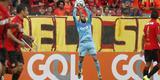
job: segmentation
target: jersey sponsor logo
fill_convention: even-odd
[[[147,25],[153,25],[154,23],[155,22],[151,22],[147,23]]]
[[[86,30],[90,27],[88,26],[84,27],[80,27],[80,30],[84,31],[82,30]]]
[[[22,27],[20,30],[20,32],[23,32],[24,31]]]

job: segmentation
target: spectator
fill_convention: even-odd
[[[54,10],[57,5],[55,4],[59,1],[57,0],[47,0],[47,2],[46,2],[48,6],[52,7]]]
[[[113,2],[113,0],[107,0],[107,6],[111,6]]]
[[[130,16],[141,16],[142,15],[139,9],[137,8],[133,8],[135,9],[131,9],[130,14]]]
[[[151,12],[150,8],[153,7],[153,2],[150,2],[150,0],[142,0],[142,7],[141,7],[143,11],[143,15],[146,16],[150,16]]]
[[[44,0],[30,0],[31,7],[44,6]]]
[[[56,2],[57,4],[58,0],[47,0],[47,3],[48,7],[52,7],[52,11],[54,11],[56,9],[57,5]]]
[[[86,0],[86,4],[87,2],[90,7],[91,8],[95,6],[96,4],[95,0]]]
[[[47,10],[43,7],[40,7],[39,11],[37,15],[45,15],[46,11]]]
[[[20,4],[21,4],[21,0],[11,0],[13,8],[14,7],[15,7]]]
[[[21,3],[25,5],[26,6],[27,6],[29,13],[33,12],[30,10],[32,9],[30,4],[30,0],[21,0]]]
[[[107,0],[96,0],[99,2],[95,2],[99,5],[97,6],[102,6],[103,7],[107,5]]]
[[[105,6],[107,1],[105,0],[96,0],[96,6],[98,6],[101,12],[101,16],[102,15],[104,14],[104,10],[103,12],[104,8],[103,10],[104,6]]]
[[[141,1],[137,0],[134,0],[132,3],[133,8],[139,8],[139,2]]]
[[[122,16],[122,9],[120,8],[119,7],[116,11],[116,16]]]
[[[54,0],[47,0],[46,3],[48,6],[54,6],[55,5]]]
[[[92,16],[96,16],[97,14],[97,9],[96,5],[91,8],[92,14]]]
[[[91,9],[88,3],[85,4],[88,9]]]
[[[130,3],[131,2],[127,1],[126,2],[122,4],[122,14],[125,16],[129,16],[130,14]]]
[[[72,8],[72,4],[71,4],[70,0],[65,0],[65,4],[64,9],[66,10],[66,14],[69,15],[71,15]]]
[[[131,0],[122,0],[122,3],[131,2]]]
[[[105,7],[104,14],[104,16],[109,16],[109,8],[107,7]]]
[[[55,9],[53,14],[57,16],[65,16],[66,14],[66,10],[64,9],[64,5],[65,5],[64,1],[58,1],[57,4],[57,8]]]
[[[160,0],[154,0],[154,4],[156,8],[160,9]]]
[[[29,1],[31,0],[21,0],[21,3],[26,5],[30,3]]]
[[[160,0],[154,0],[154,5],[156,10],[157,8],[157,10],[160,15]]]
[[[111,8],[109,11],[109,15],[114,16],[116,16],[116,8]]]
[[[97,16],[102,16],[102,12],[101,9],[97,9],[96,17]]]
[[[106,4],[103,2],[107,2],[104,0],[86,0],[86,4],[87,2],[91,10],[93,6],[94,8],[95,6],[96,5],[99,9],[100,7],[100,12],[104,13],[103,12],[103,4]],[[98,12],[99,12],[99,11],[98,10]]]
[[[118,1],[120,0],[116,0],[115,2],[114,0],[110,6],[110,8],[118,8],[119,6],[119,2]]]
[[[46,10],[45,16],[46,15],[51,16],[53,11],[52,7],[48,7]]]
[[[45,3],[44,5],[44,0],[29,0],[30,2],[31,8],[32,10],[30,11],[35,12],[39,12],[39,7],[44,7]]]
[[[71,4],[74,5],[76,0],[70,0]]]

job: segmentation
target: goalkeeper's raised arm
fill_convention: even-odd
[[[77,10],[77,1],[76,1],[74,6],[73,13],[73,18],[76,25],[77,25],[78,21],[77,16],[76,18]]]

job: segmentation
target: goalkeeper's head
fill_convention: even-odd
[[[86,23],[86,18],[85,14],[83,14],[80,10],[79,14],[80,12],[80,20],[82,23]]]
[[[159,16],[159,12],[158,14],[157,10],[152,10],[151,15],[152,20],[153,19],[157,19]]]

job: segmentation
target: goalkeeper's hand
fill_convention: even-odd
[[[82,6],[85,7],[85,3],[84,0],[82,0]]]
[[[78,3],[77,0],[76,0],[74,6],[74,8],[76,8]]]
[[[85,3],[84,0],[76,0],[76,3],[75,4],[79,6],[85,7]]]

